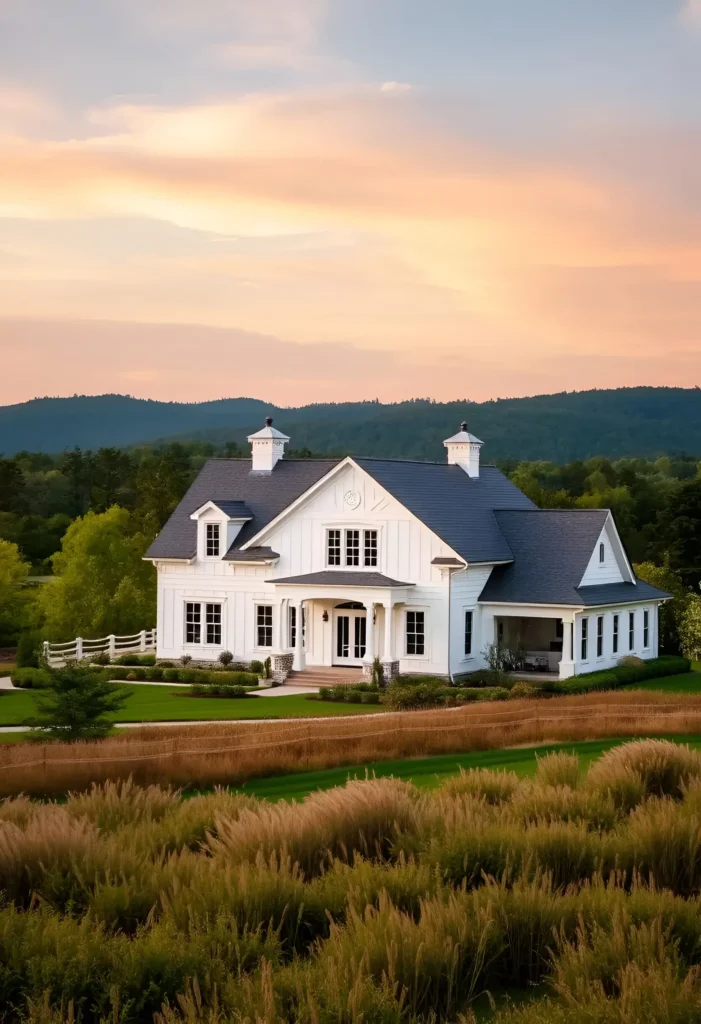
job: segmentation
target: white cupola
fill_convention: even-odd
[[[266,417],[265,426],[259,431],[247,437],[251,444],[252,460],[251,472],[268,473],[272,472],[276,464],[284,455],[284,446],[291,439],[272,426],[273,421],[271,417]]]
[[[478,438],[468,432],[466,422],[462,422],[460,431],[443,442],[447,450],[448,460],[449,465],[458,465],[471,477],[475,478],[479,477],[480,465],[480,450],[483,442]]]

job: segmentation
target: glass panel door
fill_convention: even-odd
[[[355,617],[354,638],[354,659],[363,659],[366,649],[366,619],[365,615]]]
[[[337,644],[336,653],[338,658],[348,658],[350,655],[350,616],[346,615],[339,615],[337,618]]]

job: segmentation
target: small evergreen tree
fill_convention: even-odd
[[[40,736],[72,742],[79,740],[103,738],[109,733],[113,724],[108,716],[122,709],[129,696],[116,684],[106,681],[101,674],[93,669],[76,665],[69,665],[64,668],[51,671],[50,686],[37,696],[37,705],[41,716],[28,722]]]

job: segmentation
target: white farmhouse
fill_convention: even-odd
[[[346,668],[367,675],[376,656],[382,661],[386,678],[402,673],[453,675],[485,667],[484,648],[495,641],[520,652],[526,667],[565,677],[615,665],[626,654],[652,659],[658,652],[658,608],[667,595],[636,578],[609,510],[540,510],[495,467],[480,465],[481,442],[465,428],[445,441],[446,463],[350,457],[340,459],[286,460],[283,451],[289,439],[267,420],[263,429],[249,437],[252,459],[210,459],[148,551],[158,570],[158,657],[176,659],[188,653],[196,661],[214,661],[227,649],[238,662],[270,657],[277,672]]]

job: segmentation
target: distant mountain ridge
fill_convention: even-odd
[[[170,403],[113,395],[36,399],[20,404],[0,407],[0,451],[7,456],[22,450],[56,453],[69,448],[123,447],[162,440],[244,441],[247,434],[261,426],[265,415],[273,415],[277,426],[290,434],[294,448],[309,447],[312,451],[440,460],[443,456],[442,442],[467,418],[470,430],[485,441],[484,460],[541,459],[560,463],[593,455],[650,457],[673,453],[701,454],[701,391],[697,388],[638,387],[634,388],[575,392],[473,403],[469,401],[441,403],[417,399],[389,405],[376,402],[321,404],[283,409],[255,398],[233,398],[200,403]]]

